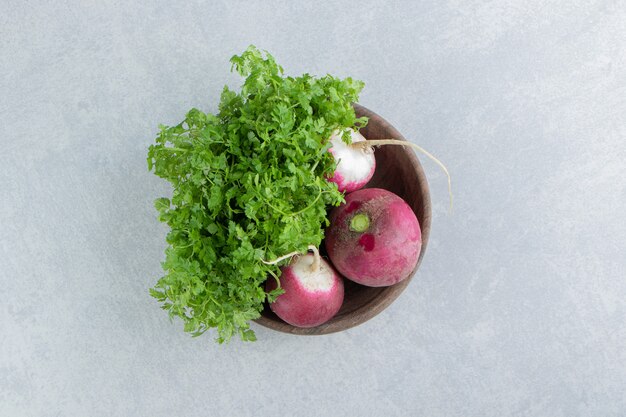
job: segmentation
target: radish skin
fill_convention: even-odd
[[[355,191],[346,196],[346,202],[333,210],[330,215],[330,225],[326,232],[325,244],[329,256],[334,266],[344,277],[363,285],[377,287],[393,285],[407,278],[416,267],[422,244],[420,225],[414,213],[408,204],[398,196],[386,190],[373,188]]]

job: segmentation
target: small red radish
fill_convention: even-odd
[[[330,140],[333,146],[329,150],[335,158],[337,165],[333,177],[329,178],[329,181],[336,183],[340,191],[348,193],[359,189],[365,186],[373,176],[376,165],[373,148],[379,146],[392,145],[410,147],[420,152],[435,162],[443,170],[447,177],[450,200],[450,208],[452,208],[453,200],[450,175],[446,167],[434,156],[418,145],[405,140],[389,139],[380,139],[368,140],[358,132],[352,129],[348,129],[352,140],[351,144],[345,144],[339,131],[335,131],[331,136]]]
[[[331,265],[320,257],[317,248],[313,248],[314,254],[308,254],[301,256],[297,256],[291,264],[281,268],[280,286],[285,290],[270,306],[271,310],[283,320],[291,325],[299,327],[315,327],[328,321],[338,312],[342,304],[344,296],[344,284],[342,279],[336,272]],[[269,279],[266,284],[266,291],[269,292],[278,287],[275,279]]]
[[[421,248],[421,229],[415,214],[407,203],[398,196],[384,189],[372,188],[355,191],[346,196],[346,202],[333,210],[330,215],[330,225],[326,232],[325,243],[330,259],[337,270],[348,279],[367,286],[377,287],[392,285],[407,278],[416,266]]]
[[[337,166],[333,176],[328,180],[337,184],[339,191],[348,193],[359,189],[366,185],[372,177],[374,173],[376,164],[374,155],[371,147],[357,149],[352,147],[344,142],[339,131],[333,133],[330,139],[332,146],[329,150],[333,155],[337,162]],[[367,140],[357,131],[349,128],[352,144],[365,141]]]

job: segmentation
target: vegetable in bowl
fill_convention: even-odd
[[[150,291],[172,318],[179,317],[184,323],[184,330],[196,337],[214,328],[220,343],[230,340],[235,335],[246,341],[256,340],[248,322],[259,317],[265,301],[273,302],[282,292],[280,287],[265,293],[264,283],[269,275],[278,281],[281,265],[261,262],[292,252],[306,253],[310,244],[318,248],[322,240],[324,227],[328,225],[327,208],[344,202],[343,194],[327,178],[332,177],[336,163],[328,149],[332,146],[329,139],[335,130],[346,131],[364,126],[368,120],[356,117],[351,103],[356,102],[364,83],[349,78],[339,79],[332,76],[316,77],[306,74],[296,77],[286,76],[270,54],[251,46],[244,53],[231,58],[232,67],[245,79],[239,92],[224,87],[217,114],[212,114],[191,108],[182,122],[174,126],[161,126],[155,143],[148,149],[148,168],[172,184],[172,198],[158,198],[155,203],[160,220],[170,226],[163,264],[164,274]]]

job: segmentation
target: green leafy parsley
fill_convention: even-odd
[[[270,55],[250,46],[242,55],[231,58],[232,68],[245,78],[240,93],[224,87],[217,115],[191,109],[181,123],[175,126],[161,126],[155,143],[148,150],[148,166],[156,175],[169,181],[173,187],[172,198],[158,198],[155,203],[161,221],[170,225],[163,267],[165,274],[150,291],[172,318],[176,315],[184,321],[184,330],[196,337],[211,328],[217,328],[217,341],[221,343],[238,334],[243,341],[257,340],[248,322],[259,317],[266,300],[272,302],[283,291],[279,289],[267,294],[262,285],[268,277],[278,279],[280,272],[278,265],[265,265],[261,260],[274,258],[293,251],[306,252],[308,245],[320,246],[323,236],[323,228],[328,225],[327,207],[339,205],[344,200],[336,185],[325,180],[335,169],[328,139],[333,130],[364,125],[367,119],[357,119],[351,104],[356,101],[364,83],[348,78],[341,80],[329,75],[318,78],[307,74],[297,77],[283,76],[283,70]]]

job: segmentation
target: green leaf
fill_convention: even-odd
[[[164,198],[159,198],[155,200],[154,205],[157,211],[162,212],[165,210],[169,209],[170,205],[170,200],[167,198],[162,197]]]
[[[241,339],[244,341],[256,341],[257,339],[255,333],[250,329],[246,329],[248,330],[244,330],[241,335]]]

